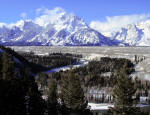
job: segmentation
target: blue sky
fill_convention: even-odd
[[[35,14],[36,9],[43,7],[45,7],[49,9],[52,9],[56,7],[60,7],[66,10],[66,12],[72,12],[76,15],[80,17],[88,23],[89,23],[94,20],[106,21],[106,17],[109,16],[109,17],[125,15],[144,14],[150,14],[150,0],[1,0],[0,3],[0,22],[11,23],[13,23],[22,18],[20,16],[22,13],[22,17],[26,17],[32,19],[34,19],[36,16],[36,12]]]

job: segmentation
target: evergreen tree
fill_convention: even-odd
[[[38,87],[36,82],[35,81],[34,77],[30,75],[32,74],[28,73],[30,72],[29,69],[26,69],[26,70],[22,79],[24,84],[24,89],[26,93],[26,106],[27,110],[26,110],[29,115],[43,115],[45,110],[44,111],[45,107],[45,104],[43,99],[42,98],[41,94],[38,90]]]
[[[64,76],[63,81],[62,89],[61,91],[62,95],[62,99],[64,103],[64,105],[68,108],[66,109],[70,110],[69,115],[80,115],[83,114],[81,115],[85,114],[83,112],[83,110],[84,112],[87,106],[87,102],[85,100],[83,89],[81,87],[80,82],[78,76],[76,76],[71,72],[73,71],[69,72],[67,76]]]
[[[36,81],[40,87],[40,90],[44,91],[42,92],[45,93],[46,92],[46,88],[48,84],[47,83],[48,75],[44,73],[39,73],[36,77]]]
[[[9,115],[20,115],[18,114],[24,115],[26,114],[25,99],[25,94],[23,88],[22,83],[20,79],[15,79],[8,81],[4,81],[5,85],[4,83],[5,87],[5,90],[3,94],[5,95],[5,98],[3,99],[6,99],[3,104],[5,105],[6,113]]]
[[[41,96],[41,94],[38,90],[38,87],[33,76],[31,76],[31,74],[29,70],[24,72],[24,69],[22,72],[20,67],[18,70],[21,72],[16,73],[15,64],[13,58],[13,56],[6,53],[2,53],[2,58],[0,58],[0,95],[0,115],[39,115],[43,115],[44,113],[44,101]]]
[[[0,81],[2,78],[2,58],[0,56]]]
[[[48,115],[58,115],[58,109],[57,96],[57,84],[55,80],[51,80],[48,87],[48,98],[47,103],[48,101]]]
[[[14,66],[14,62],[12,58],[13,57],[7,54],[8,53],[3,53],[2,58],[2,67],[3,65],[2,72],[2,79],[5,80],[11,80],[14,76],[15,70]]]
[[[105,99],[104,92],[102,95],[102,103],[104,103]]]
[[[114,85],[113,94],[114,104],[114,108],[111,108],[111,111],[116,115],[137,115],[138,113],[136,107],[136,103],[133,102],[135,102],[133,98],[133,97],[136,91],[134,88],[134,84],[132,80],[132,76],[131,78],[130,76],[126,74],[126,72],[125,65],[124,67],[119,73],[116,77],[117,77],[115,87]]]
[[[4,53],[1,59],[2,62],[0,62],[2,64],[1,69],[2,70],[0,76],[1,74],[0,85],[0,114],[3,115],[15,115],[20,114],[25,115],[25,102],[24,97],[25,97],[23,89],[21,80],[15,76],[15,70],[14,63],[12,57],[5,53]]]

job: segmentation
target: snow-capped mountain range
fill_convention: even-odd
[[[4,24],[0,24],[0,44],[7,45],[50,45],[48,46],[55,45],[88,45],[109,46],[128,45],[135,46],[149,46],[150,44],[150,21],[147,21],[136,24],[131,24],[126,26],[122,28],[118,31],[113,32],[107,37],[103,35],[99,32],[95,30],[90,27],[80,18],[72,14],[67,14],[66,12],[59,10],[55,16],[55,18],[52,17],[47,14],[35,19],[36,20],[21,20],[14,24],[10,24],[8,25]]]
[[[145,21],[141,22],[140,22],[136,24],[130,24],[123,27],[118,31],[112,32],[111,33],[109,37],[111,38],[109,39],[115,39],[122,43],[126,43],[130,45],[131,46],[150,46],[150,20]]]
[[[50,23],[42,22],[38,22],[38,18],[36,21],[28,20],[24,21],[22,20],[13,25],[9,26],[7,26],[3,25],[0,29],[0,40],[1,44],[10,45],[56,45],[112,45],[116,44],[114,41],[104,36],[95,30],[91,28],[81,19],[71,14],[61,13],[57,16],[57,20],[51,21],[52,20],[48,21]]]

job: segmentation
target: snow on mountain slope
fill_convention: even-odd
[[[150,20],[146,20],[148,21],[144,21],[137,24],[130,24],[126,26],[121,28],[119,31],[113,32],[111,33],[110,37],[111,39],[115,39],[123,43],[127,43],[128,44],[131,46],[150,46]]]
[[[59,9],[56,9],[52,12],[48,11],[48,13],[43,15],[39,17],[34,20],[28,20],[22,21],[24,20],[19,21],[15,24],[8,25],[4,25],[0,27],[0,43],[6,45],[114,45],[114,43],[114,42],[101,34],[95,30],[91,29],[82,19],[72,14],[67,14],[64,10],[57,8]],[[116,42],[115,44],[116,46],[118,42]]]
[[[42,15],[38,17],[33,20],[21,20],[14,24],[9,24],[1,23],[0,21],[0,44],[7,45],[49,45],[47,46],[56,45],[89,45],[110,46],[117,46],[115,45],[124,46],[150,46],[150,20],[146,19],[148,20],[141,22],[141,17],[137,24],[131,24],[124,26],[124,23],[120,25],[122,22],[119,17],[114,17],[113,20],[117,19],[117,23],[112,23],[113,25],[112,27],[111,25],[111,21],[108,17],[109,28],[106,28],[107,24],[100,24],[100,30],[98,30],[99,25],[97,23],[93,24],[97,26],[97,28],[90,25],[90,26],[85,23],[82,19],[78,17],[73,14],[68,14],[68,13],[64,11],[64,9],[58,7],[51,10],[44,8]],[[119,26],[118,30],[116,28],[111,31],[110,31],[113,26],[118,27],[118,21],[120,21]],[[106,30],[109,29],[109,31],[103,31],[102,29]],[[122,27],[123,28],[119,29],[121,26]],[[130,18],[134,18],[134,16],[132,17]],[[136,15],[136,19],[137,21],[137,17]]]
[[[56,8],[52,11],[47,9],[45,13],[34,20],[21,20],[19,21],[15,24],[9,24],[0,23],[0,44],[9,45],[49,45],[47,46],[56,45],[93,45],[106,46],[121,45],[140,46],[150,46],[150,20],[145,21],[137,23],[138,24],[130,24],[123,27],[119,30],[115,30],[114,32],[109,32],[108,36],[107,37],[103,35],[99,32],[93,29],[86,24],[82,19],[78,17],[73,14],[69,14],[64,11],[64,10],[60,8]]]
[[[70,36],[68,38],[68,42],[67,40],[68,45],[70,42],[70,45],[74,44],[75,45],[87,45],[85,44],[92,45],[99,45],[101,46],[114,45],[111,40],[110,40],[98,32],[92,29],[88,28],[89,29],[83,29],[76,32]],[[91,38],[93,39],[90,39]]]
[[[14,25],[11,27],[4,26],[0,28],[0,42],[6,44],[4,43],[9,43],[7,44],[11,43],[11,44],[19,42],[29,42],[27,41],[31,39],[35,36],[41,32],[42,28],[38,25],[34,23],[31,21],[21,21],[19,22],[15,25]]]

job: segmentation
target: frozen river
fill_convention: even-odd
[[[135,66],[135,70],[136,72],[132,75],[135,76],[136,76],[142,79],[150,80],[150,47],[96,47],[78,46],[74,47],[56,46],[11,46],[11,48],[12,48],[16,51],[22,52],[23,51],[27,52],[31,52],[31,51],[38,55],[47,55],[50,53],[67,53],[78,54],[82,54],[84,60],[89,60],[98,59],[98,60],[102,57],[122,58],[126,58],[129,59],[134,62],[135,58],[135,56],[136,54],[138,58],[144,58],[146,59],[141,62],[140,62],[136,65]],[[70,68],[69,66],[63,66],[65,67],[61,67],[53,69],[49,71],[46,72],[48,73],[57,72],[61,70],[66,70]],[[77,67],[85,65],[83,64],[85,63],[73,65],[73,68]]]
[[[66,66],[58,67],[60,68],[55,68],[45,72],[45,73],[50,74],[48,73],[53,73],[61,71],[65,71],[70,69],[72,66],[72,69],[84,66],[84,65],[88,64],[88,61],[86,60],[80,60],[79,62],[70,66],[71,65]]]

